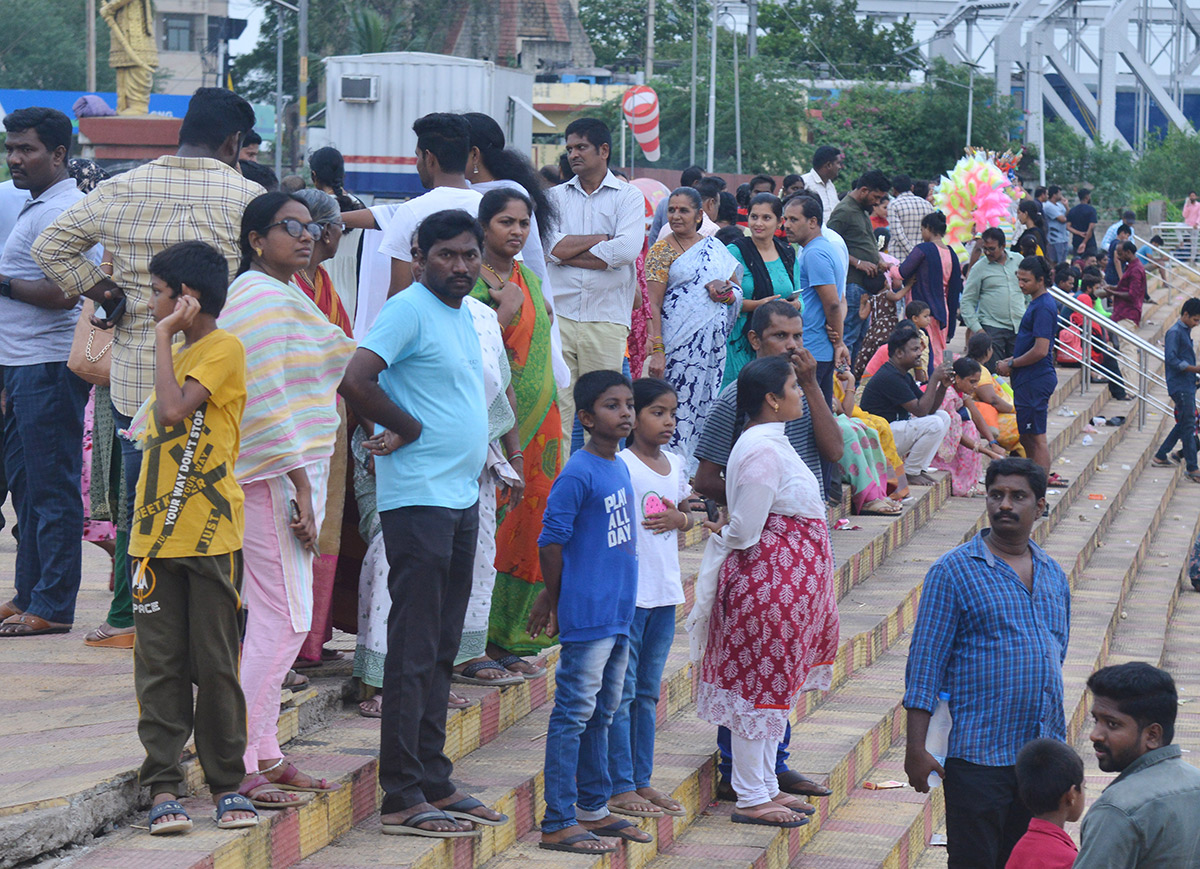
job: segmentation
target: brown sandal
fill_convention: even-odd
[[[0,637],[17,637],[67,633],[73,628],[71,624],[50,622],[35,615],[27,613],[21,613],[4,620],[0,625]]]
[[[134,628],[124,629],[115,628],[105,623],[85,635],[84,644],[93,647],[129,649],[134,648],[135,634]]]

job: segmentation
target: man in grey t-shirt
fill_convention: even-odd
[[[821,477],[821,459],[836,463],[842,458],[843,443],[838,424],[822,393],[816,377],[816,361],[803,347],[803,325],[799,311],[784,300],[771,300],[754,311],[748,337],[759,358],[782,354],[792,359],[803,394],[803,416],[785,424],[785,433],[793,447],[819,481]],[[695,452],[699,464],[693,485],[698,493],[721,504],[726,504],[724,472],[733,443],[736,425],[737,385],[736,380],[724,389],[709,410]],[[787,767],[790,725],[777,751],[776,770],[780,789],[788,793],[809,796],[827,796],[832,792]],[[732,799],[730,732],[724,727],[718,729],[721,781],[717,794],[723,799]]]
[[[5,410],[4,460],[21,534],[16,558],[14,598],[0,606],[0,638],[67,632],[73,622],[76,597],[80,583],[83,512],[80,483],[84,410],[91,387],[66,368],[78,314],[78,298],[69,298],[41,270],[30,255],[34,240],[65,210],[83,196],[66,170],[73,125],[63,113],[48,108],[30,107],[5,116],[7,162],[16,187],[29,193],[0,257],[0,364],[4,368]]]

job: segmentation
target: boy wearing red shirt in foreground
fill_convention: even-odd
[[[1079,850],[1064,828],[1065,823],[1077,821],[1084,811],[1084,767],[1081,759],[1071,747],[1055,739],[1035,739],[1023,746],[1016,759],[1018,790],[1022,800],[1033,815],[1026,834],[1018,841],[1004,869],[1070,869]]]

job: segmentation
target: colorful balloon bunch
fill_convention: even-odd
[[[1016,206],[1022,195],[1020,188],[1012,183],[1008,174],[993,160],[980,153],[973,153],[960,159],[952,171],[941,178],[934,195],[934,203],[946,215],[947,225],[946,242],[961,253],[966,242],[988,227],[1000,227],[1010,236],[1016,223]]]

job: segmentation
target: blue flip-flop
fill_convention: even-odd
[[[257,826],[259,822],[258,812],[251,800],[240,794],[227,794],[218,801],[214,814],[214,819],[218,828],[223,829],[234,829]],[[254,818],[223,820],[226,814],[234,811],[245,811],[254,813]]]
[[[169,800],[152,807],[149,813],[149,829],[150,835],[163,835],[190,832],[193,827],[193,823],[188,813],[181,803],[176,800]],[[165,815],[184,815],[184,820],[165,821],[158,824],[154,823]]]

